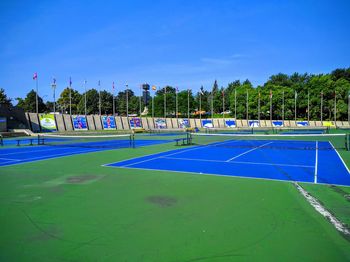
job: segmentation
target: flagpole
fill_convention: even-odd
[[[297,93],[295,90],[295,103],[294,107],[295,111],[294,109],[295,117],[295,122],[297,117],[297,111],[296,113],[297,109],[297,103],[296,105],[297,97]]]
[[[321,107],[320,105],[321,109],[320,107],[320,112],[321,124],[323,121],[323,91],[321,91]]]
[[[99,91],[99,114],[101,117],[101,93],[100,80],[98,81]]]
[[[272,90],[270,90],[270,121],[272,125],[272,113],[273,115],[272,108]]]
[[[214,89],[212,89],[211,96],[211,112],[212,124],[213,122],[213,111],[214,113],[213,106],[213,99],[214,91],[213,93]]]
[[[128,84],[126,84],[126,113],[127,119],[129,115],[128,100]]]
[[[38,110],[39,112],[38,105],[38,77],[36,77],[36,111],[37,115],[39,113]]]
[[[164,88],[164,118],[166,118],[166,85]]]
[[[141,102],[142,98],[142,85],[140,86],[140,90],[139,105],[139,112],[141,118],[142,108],[142,100]]]
[[[235,106],[235,120],[237,120],[237,104],[236,101],[237,103],[236,97],[237,99],[236,87],[234,91]]]
[[[201,111],[202,113],[201,103],[202,89],[204,87],[201,87],[201,89],[199,93],[199,99],[200,97],[199,101],[199,105],[200,117],[200,123],[201,121],[201,115],[202,117]]]
[[[175,96],[176,100],[176,119],[178,119],[178,87],[176,87],[176,98]]]
[[[260,117],[261,119],[260,114],[260,99],[261,95],[259,90],[258,97],[258,120],[260,124]]]
[[[112,97],[112,104],[113,108],[112,113],[113,111],[113,115],[115,118],[115,90],[114,81],[112,84],[112,92],[113,90]]]
[[[224,114],[225,110],[225,94],[223,89],[222,93],[223,103],[223,114],[222,112],[223,116],[223,119],[225,119],[225,112]]]
[[[336,125],[336,117],[337,119],[336,112],[336,91],[334,91],[334,125]]]
[[[152,118],[154,118],[154,99],[155,93],[153,93],[152,100]]]
[[[248,88],[246,91],[246,119],[248,122],[249,118],[249,97]]]
[[[190,116],[189,112],[190,110],[189,111],[190,104],[190,100],[189,102],[190,94],[189,96],[190,92],[190,89],[188,89],[188,97],[187,101],[188,99],[187,104],[187,115],[189,120]]]
[[[308,91],[308,95],[307,99],[308,97],[307,103],[308,101],[307,108],[308,112],[307,116],[308,120],[308,124],[310,121],[310,108],[309,93],[309,89]]]
[[[71,109],[72,103],[71,90],[72,80],[71,82],[71,78],[70,76],[69,89],[69,98],[70,112],[70,117],[72,114],[72,110]]]
[[[84,91],[85,89],[84,101],[85,115],[86,117],[87,113],[87,101],[86,86],[86,80],[84,80]]]
[[[284,90],[283,88],[282,95],[282,120],[284,124],[285,112],[285,99],[284,94]]]

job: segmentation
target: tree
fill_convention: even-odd
[[[62,91],[58,100],[57,101],[57,108],[63,113],[69,113],[70,101],[70,88],[68,87]],[[77,106],[79,102],[81,99],[81,95],[77,90],[71,89],[71,102],[72,114],[76,114],[78,113],[77,108]]]
[[[104,90],[100,92],[101,98],[101,113],[104,114],[112,114],[113,112],[113,95],[109,92]]]
[[[1,105],[12,106],[12,102],[11,102],[12,100],[6,96],[8,95],[5,94],[5,90],[2,88],[0,88],[0,103]]]
[[[99,94],[97,90],[95,89],[90,89],[82,94],[80,100],[78,104],[77,109],[80,114],[85,114],[85,97],[86,99],[86,114],[98,114],[99,110],[98,106],[99,104]]]
[[[18,99],[18,103],[17,106],[23,109],[24,111],[29,112],[36,112],[36,92],[33,90],[32,90],[27,94],[25,99],[20,98],[16,98],[17,101]],[[46,110],[46,106],[43,101],[43,100],[39,95],[38,98],[38,109],[39,113],[47,111]]]

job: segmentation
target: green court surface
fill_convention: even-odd
[[[292,183],[276,181],[179,173],[159,171],[111,168],[102,165],[122,160],[174,149],[174,142],[134,149],[130,148],[97,152],[28,163],[0,168],[0,223],[1,227],[0,246],[0,261],[7,261],[343,261],[350,260],[350,241],[342,235],[304,199]],[[300,184],[328,208],[335,209],[341,220],[349,223],[349,202],[339,190],[349,193],[349,188],[333,187],[321,185]],[[342,152],[348,162],[348,152]]]

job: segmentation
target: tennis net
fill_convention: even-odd
[[[269,135],[265,134],[218,134],[192,133],[190,137],[190,143],[194,145],[198,145],[230,148],[231,147],[254,148],[262,148],[300,150],[313,150],[317,149],[324,150],[331,150],[336,149],[345,150],[349,150],[349,134],[295,134],[291,135],[273,134]]]
[[[134,138],[133,134],[113,135],[62,135],[46,134],[42,134],[38,136],[38,144],[42,145],[69,147],[97,148],[122,148],[135,147]]]

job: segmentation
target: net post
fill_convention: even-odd
[[[350,134],[348,133],[346,133],[345,136],[345,147],[346,151],[350,151],[350,147],[349,143],[350,139]]]
[[[0,145],[3,146],[4,145],[3,141],[3,137],[4,136],[0,135]]]
[[[135,148],[135,138],[133,132],[130,136],[130,146],[131,148]]]

